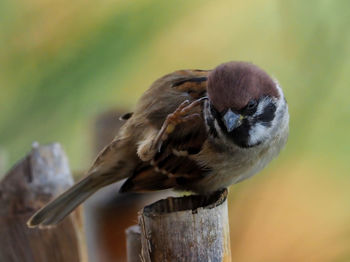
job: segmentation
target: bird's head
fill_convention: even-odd
[[[267,141],[277,135],[282,126],[288,123],[289,118],[287,105],[282,91],[277,82],[272,79],[268,74],[258,67],[250,63],[244,62],[229,62],[220,65],[211,72],[209,76],[207,89],[208,101],[206,102],[205,111],[206,122],[211,134],[215,137],[222,137],[231,140],[237,145],[244,148],[253,147]]]

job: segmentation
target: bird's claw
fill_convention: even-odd
[[[160,130],[157,135],[156,139],[155,140],[154,146],[157,150],[159,153],[162,145],[162,142],[167,139],[167,136],[174,131],[175,127],[180,123],[184,122],[198,118],[200,118],[200,114],[196,113],[188,114],[192,109],[198,106],[202,103],[203,100],[207,99],[207,97],[203,97],[192,102],[191,104],[189,100],[186,100],[180,104],[176,110],[172,113],[168,115]]]

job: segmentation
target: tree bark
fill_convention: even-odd
[[[229,224],[227,204],[227,189],[208,196],[190,196],[179,198],[168,198],[157,202],[144,208],[141,212],[139,218],[139,223],[141,230],[141,242],[142,246],[141,255],[141,260],[146,262],[171,261],[231,261],[229,230]]]
[[[71,262],[86,261],[82,239],[82,227],[81,219],[78,212],[72,215],[62,223],[55,227],[47,229],[35,229],[27,227],[26,222],[32,214],[50,200],[73,184],[73,180],[69,168],[67,159],[59,143],[45,146],[39,146],[36,142],[33,146],[32,151],[21,161],[14,166],[5,176],[0,183],[0,261],[13,262],[44,262],[48,261],[53,262]]]

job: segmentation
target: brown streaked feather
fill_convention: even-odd
[[[124,115],[123,119],[127,120],[118,133],[115,139],[99,155],[85,178],[72,187],[39,211],[28,222],[30,226],[44,226],[57,223],[67,215],[92,194],[105,186],[123,179],[128,178],[121,191],[146,191],[170,188],[190,190],[197,193],[207,193],[240,181],[250,176],[269,162],[285,144],[288,132],[288,114],[286,104],[283,118],[281,124],[283,129],[268,143],[259,144],[254,151],[232,145],[228,151],[227,145],[230,141],[223,139],[218,129],[209,132],[214,139],[208,139],[208,131],[203,118],[202,102],[206,100],[206,107],[210,103],[216,111],[222,111],[229,108],[237,111],[245,106],[247,102],[253,99],[257,100],[268,96],[277,101],[278,96],[283,97],[281,90],[275,86],[274,82],[265,72],[253,65],[242,62],[230,62],[221,65],[213,70],[181,70],[164,76],[154,82],[141,97],[133,113]],[[260,156],[265,146],[269,147],[266,153]],[[215,123],[208,121],[208,127]]]
[[[121,193],[128,192],[145,192],[150,191],[167,189],[173,187],[174,185],[173,181],[167,176],[159,172],[156,172],[153,166],[147,166],[147,167],[139,170],[135,172],[135,174],[125,181],[120,190]]]
[[[138,161],[136,156],[130,143],[129,139],[124,139],[120,138],[114,140],[101,151],[96,158],[88,173],[98,172],[100,174],[106,175],[116,173],[121,173],[120,170],[126,168],[130,170],[131,166],[132,166]],[[127,172],[124,177],[128,175]]]
[[[197,107],[190,113],[200,113],[200,117],[191,121],[196,121],[196,124],[180,123],[162,144],[160,152],[156,153],[153,159],[147,163],[143,163],[141,168],[137,168],[133,174],[123,185],[121,192],[158,190],[162,189],[183,187],[186,181],[198,179],[206,175],[209,170],[204,167],[199,166],[190,156],[199,153],[207,136],[206,128],[202,116],[202,107]],[[207,77],[210,71],[190,70],[181,70],[165,76],[157,81],[148,91],[163,95],[162,101],[170,101],[175,102],[168,105],[162,104],[155,104],[148,98],[153,96],[149,94],[145,97],[141,98],[141,106],[137,111],[145,111],[149,112],[146,118],[156,127],[160,129],[167,116],[175,111],[183,101],[188,100],[191,102],[206,95]],[[162,110],[157,109],[161,106]]]
[[[211,170],[198,166],[196,162],[188,157],[184,156],[177,156],[173,154],[168,154],[167,156],[161,155],[163,156],[156,161],[152,161],[152,164],[135,171],[133,175],[125,181],[120,191],[121,192],[145,192],[155,190],[161,190],[171,188],[177,188],[186,189],[184,180],[187,183],[203,177]]]
[[[186,92],[194,99],[198,99],[204,96],[206,92],[207,80],[209,79],[205,76],[200,76],[202,77],[195,77],[182,80],[176,82],[171,86],[179,91]]]
[[[162,125],[168,115],[174,112],[179,105],[186,100],[192,101],[197,99],[206,95],[207,78],[210,71],[180,70],[162,77],[154,82],[141,98],[135,111],[133,116],[137,116],[138,119],[147,119],[155,128],[159,129]],[[158,97],[155,101],[154,97]]]
[[[184,79],[180,79],[172,83],[172,88],[173,88],[180,92],[186,92],[191,95],[192,99],[197,99],[202,97],[205,96],[207,86],[208,76],[210,72],[209,70],[185,70],[181,71],[177,71],[183,75],[187,75]]]

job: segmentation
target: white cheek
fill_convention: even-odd
[[[263,106],[263,101],[260,103],[259,103],[258,107],[254,115],[260,115],[262,112],[264,107]]]
[[[249,139],[248,143],[249,145],[253,145],[266,139],[266,134],[268,134],[268,130],[267,132],[268,127],[265,126],[260,124],[256,124],[249,132]]]
[[[216,119],[214,121],[215,128],[217,132],[219,137],[221,138],[225,137],[224,136],[218,123]]]
[[[261,101],[260,102],[257,109],[256,113],[253,115],[258,115],[262,114],[265,107],[270,103],[271,103],[271,99],[270,98],[266,98]]]

